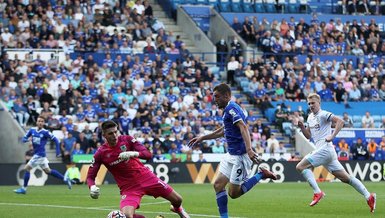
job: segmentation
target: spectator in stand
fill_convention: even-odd
[[[376,159],[375,158],[376,153],[379,148],[378,144],[376,143],[374,139],[370,139],[370,141],[367,146],[368,151],[369,155],[369,159],[372,160]]]
[[[356,143],[352,146],[350,151],[353,157],[351,158],[354,160],[368,160],[369,156],[369,154],[367,150],[367,146],[364,144],[362,139],[360,138],[358,138]]]
[[[279,141],[275,138],[275,134],[272,133],[269,139],[267,139],[267,143],[266,152],[267,153],[275,154],[279,148]]]
[[[344,151],[349,152],[350,149],[348,143],[346,143],[345,139],[341,139],[338,143],[337,147],[338,146],[337,148],[336,146],[336,151],[338,148],[338,151]]]
[[[348,113],[345,112],[344,111],[342,120],[344,121],[344,125],[343,128],[352,128],[353,126],[353,122],[351,118],[349,117]]]
[[[360,89],[358,89],[356,84],[353,84],[353,88],[352,89],[349,93],[349,101],[360,101],[361,99],[361,93]]]
[[[371,118],[370,112],[367,111],[365,114],[366,115],[362,117],[362,128],[374,128],[374,120],[372,116]]]

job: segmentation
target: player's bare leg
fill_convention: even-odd
[[[228,207],[227,209],[228,199],[227,194],[225,188],[229,180],[226,176],[221,173],[218,173],[218,175],[214,183],[214,189],[216,193],[216,199],[219,211],[221,218],[227,218],[228,216]]]
[[[337,171],[332,172],[332,173],[334,176],[343,182],[348,184],[355,188],[358,192],[364,196],[366,200],[368,205],[370,208],[370,212],[374,212],[374,211],[376,207],[376,194],[374,193],[369,193],[368,191],[361,181],[354,177],[349,175],[346,171],[347,170],[339,170]]]
[[[137,214],[135,214],[135,208],[132,206],[126,206],[124,207],[123,207],[121,211],[124,213],[127,218],[144,218],[144,216]]]
[[[306,159],[304,158],[297,164],[296,168],[298,172],[300,172],[305,179],[310,185],[312,188],[314,193],[313,198],[313,199],[309,205],[312,206],[316,205],[325,195],[325,193],[321,191],[314,177],[314,175],[312,171],[313,167],[310,162]]]
[[[175,213],[177,213],[180,217],[181,218],[190,218],[190,217],[187,212],[183,209],[182,204],[183,199],[182,198],[180,194],[173,190],[165,199],[169,200],[172,205],[170,206],[170,210]]]

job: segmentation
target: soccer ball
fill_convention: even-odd
[[[126,217],[123,212],[122,212],[119,210],[113,210],[115,211],[111,211],[107,216],[107,218],[126,218]]]

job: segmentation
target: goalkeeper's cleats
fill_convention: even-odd
[[[13,191],[17,194],[26,194],[26,189],[22,187]]]
[[[313,199],[311,203],[308,205],[312,206],[316,205],[325,195],[325,193],[321,191],[320,193],[315,193],[313,197]]]
[[[174,208],[171,204],[170,210],[175,213],[178,214],[180,218],[190,218],[190,217],[187,213],[183,208],[181,205],[178,209]]]
[[[370,208],[370,212],[372,212],[373,213],[376,208],[376,195],[375,193],[371,193],[371,194],[368,200],[367,199],[367,204],[368,204]]]

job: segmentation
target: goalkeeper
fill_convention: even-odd
[[[126,135],[120,135],[115,122],[108,120],[101,124],[104,139],[107,141],[97,150],[94,156],[93,162],[88,170],[87,183],[90,189],[90,194],[93,199],[97,199],[100,194],[100,189],[95,184],[95,179],[101,165],[104,164],[114,177],[120,190],[121,200],[120,205],[120,209],[128,218],[140,218],[145,217],[134,213],[136,209],[139,208],[141,199],[143,195],[148,195],[156,198],[160,196],[171,202],[171,211],[175,212],[182,218],[189,218],[189,216],[182,207],[182,197],[170,186],[161,180],[140,162],[139,158],[148,160],[152,158],[152,153],[134,138]]]

